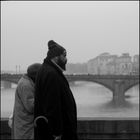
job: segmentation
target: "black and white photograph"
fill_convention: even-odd
[[[105,139],[110,140],[115,139],[126,139],[128,140],[139,139],[139,0],[133,1],[1,1],[1,93],[1,125],[0,136],[2,140],[18,140],[22,139],[41,140],[100,140]]]

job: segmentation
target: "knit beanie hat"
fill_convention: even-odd
[[[56,56],[60,56],[62,53],[63,55],[63,53],[65,50],[65,48],[64,48],[60,45],[54,41],[52,40],[51,39],[48,43],[48,50],[47,57],[50,59],[56,57]]]

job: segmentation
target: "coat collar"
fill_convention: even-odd
[[[62,72],[64,71],[55,61],[51,60],[51,62],[55,64]]]
[[[57,65],[53,63],[50,59],[46,58],[44,60],[44,64],[47,64],[51,66],[55,69],[60,73],[63,74],[62,71],[63,70],[59,70],[61,69],[57,67],[59,66],[55,66]]]
[[[63,71],[55,64],[49,59],[47,58],[44,59],[44,64],[47,64],[53,67],[65,80],[65,82],[66,80],[68,85],[69,85],[67,80],[63,73]]]

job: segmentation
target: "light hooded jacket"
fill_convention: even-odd
[[[15,95],[14,113],[13,116],[13,135],[14,139],[34,139],[34,128],[33,124],[34,116],[34,84],[32,80],[26,75],[23,75],[21,79],[19,80]]]

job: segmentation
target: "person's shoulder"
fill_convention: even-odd
[[[46,64],[42,66],[42,71],[47,74],[55,74],[56,72],[55,68],[52,66],[48,64],[49,65]]]
[[[19,85],[23,83],[24,83],[25,79],[24,75],[19,79],[18,84]]]
[[[22,86],[26,87],[27,86],[28,87],[33,84],[30,83],[32,83],[31,79],[26,75],[23,75],[20,79],[18,83],[18,86],[24,87]]]
[[[55,69],[51,67],[49,68],[51,69],[47,69],[47,75],[50,77],[57,77],[57,73]]]

